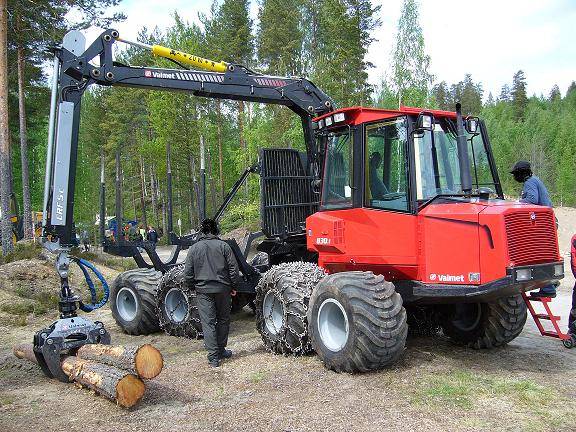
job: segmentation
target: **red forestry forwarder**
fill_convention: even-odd
[[[474,117],[462,117],[458,103],[455,113],[404,107],[398,110],[353,107],[335,110],[330,98],[305,78],[269,77],[240,66],[207,60],[166,48],[129,42],[197,70],[151,68],[123,65],[113,61],[112,45],[121,40],[117,31],[107,30],[85,50],[82,34],[72,31],[56,51],[52,119],[54,140],[50,141],[46,180],[44,237],[46,247],[58,253],[58,270],[62,280],[61,319],[34,337],[37,356],[50,356],[80,344],[110,339],[101,324],[84,320],[71,331],[69,325],[81,303],[68,286],[69,249],[73,246],[73,196],[81,95],[91,84],[186,91],[198,96],[285,105],[301,117],[306,153],[291,149],[261,149],[258,165],[246,171],[260,174],[262,231],[265,237],[251,266],[237,246],[233,248],[246,281],[235,301],[255,301],[257,327],[267,348],[272,352],[297,355],[315,351],[330,370],[354,372],[377,369],[392,363],[403,353],[409,325],[416,332],[439,328],[455,342],[477,348],[503,346],[521,333],[528,313],[522,294],[562,279],[564,270],[558,247],[553,209],[504,200],[484,121]],[[103,243],[106,252],[133,257],[142,269],[122,273],[111,288],[112,312],[119,325],[129,334],[145,334],[161,327],[173,334],[192,335],[199,327],[194,291],[181,285],[181,268],[176,264],[178,253],[195,242],[195,235],[179,237],[174,234],[169,211],[169,236],[176,249],[169,262],[162,262],[147,242]],[[238,181],[215,216],[220,217],[240,185]],[[137,248],[144,248],[153,265],[147,264]],[[57,365],[44,368],[57,376]],[[121,220],[121,207],[117,199],[117,217]],[[171,176],[168,168],[168,191],[170,196]]]

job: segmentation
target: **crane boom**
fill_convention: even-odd
[[[73,199],[75,179],[81,101],[83,93],[92,85],[117,86],[187,92],[197,96],[220,99],[235,100],[284,105],[300,116],[309,160],[312,165],[319,162],[313,131],[312,118],[333,110],[333,104],[330,98],[310,81],[303,78],[269,76],[253,72],[244,67],[209,60],[156,45],[154,46],[122,40],[116,30],[105,30],[86,50],[78,48],[78,40],[84,40],[80,32],[69,32],[64,41],[72,41],[56,49],[55,54],[59,64],[57,95],[53,157],[47,156],[48,189],[45,210],[47,219],[44,225],[44,234],[59,240],[61,245],[73,245]],[[145,48],[158,55],[209,70],[205,71],[151,67],[129,66],[115,62],[113,56],[113,45],[118,42],[125,42]]]

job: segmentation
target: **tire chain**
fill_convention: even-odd
[[[271,347],[264,341],[267,349],[287,355],[304,355],[313,352],[308,332],[307,313],[309,300],[313,290],[326,274],[321,268],[314,264],[306,262],[291,262],[274,266],[264,274],[258,285],[257,290],[261,293],[261,287],[268,285],[273,286],[266,292],[271,292],[274,297],[274,303],[279,301],[283,302],[284,315],[282,325],[287,331],[281,332],[279,340],[274,342]],[[304,332],[298,332],[288,324],[288,315],[294,316],[298,320],[304,323]],[[290,267],[291,283],[282,285],[282,290],[280,290],[279,280],[287,275],[284,271],[286,267]],[[283,292],[291,288],[293,292],[297,292],[299,296],[284,302]],[[290,310],[289,305],[298,302],[303,303],[302,314]],[[262,315],[262,320],[268,320],[277,331],[283,328],[277,329],[272,318],[272,307],[269,316],[263,316],[263,310],[256,313]],[[290,333],[299,344],[295,346],[293,341],[287,340]]]
[[[183,275],[184,265],[182,264],[174,267],[163,275],[159,283],[156,295],[157,313],[160,326],[166,333],[176,336],[185,336],[191,338],[202,338],[202,333],[198,329],[201,325],[198,313],[198,308],[196,300],[196,293],[194,288],[191,289],[186,286]],[[173,320],[173,312],[182,304],[182,300],[178,303],[174,309],[169,313],[170,316],[168,320],[161,309],[165,307],[163,296],[165,296],[168,291],[174,288],[180,290],[187,299],[192,299],[193,301],[188,301],[187,322],[176,324]],[[174,325],[177,325],[178,332],[171,331]]]

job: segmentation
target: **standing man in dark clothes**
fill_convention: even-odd
[[[151,226],[149,226],[149,229],[147,235],[147,240],[151,242],[153,245],[154,250],[158,241],[158,235],[154,228]]]
[[[510,172],[516,181],[523,184],[523,188],[520,200],[520,202],[550,207],[553,207],[548,191],[542,181],[532,173],[530,163],[526,161],[518,161],[514,166]],[[532,297],[556,297],[556,286],[551,284],[541,288],[538,292],[534,292],[529,295]]]
[[[190,287],[194,286],[197,294],[197,303],[202,327],[209,365],[214,368],[220,366],[220,360],[232,357],[232,351],[226,349],[230,322],[231,296],[236,294],[235,289],[242,282],[235,257],[229,245],[217,237],[219,233],[218,225],[214,220],[206,219],[201,224],[201,234],[197,242],[189,248],[184,269],[184,283]]]

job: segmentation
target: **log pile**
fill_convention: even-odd
[[[70,381],[92,390],[123,407],[129,408],[137,404],[144,394],[145,386],[143,379],[152,379],[160,373],[163,367],[163,359],[161,353],[151,345],[129,346],[87,344],[76,351],[75,355],[61,356],[61,366],[64,373],[69,377]],[[37,363],[32,344],[22,344],[14,347],[13,352],[16,357]]]

